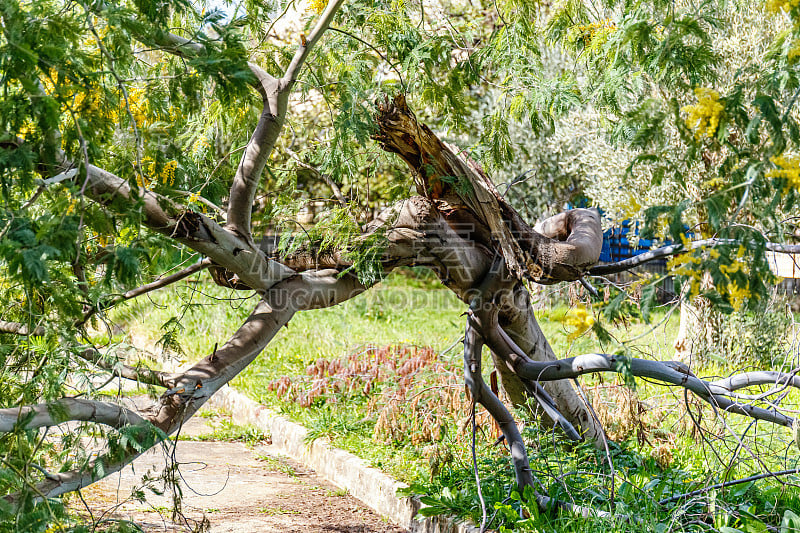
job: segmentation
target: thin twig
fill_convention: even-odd
[[[407,91],[407,87],[401,73],[395,64],[390,61],[380,50],[370,43],[351,33],[336,27],[330,26],[328,29],[332,31],[337,32],[358,41],[367,46],[377,53],[385,63],[387,63],[395,72],[398,76],[403,92]]]
[[[726,487],[772,477],[796,474],[800,473],[800,468],[796,468],[774,472],[768,472],[750,476],[732,481],[723,482],[712,485],[686,493],[667,498],[658,502],[662,506],[672,502],[706,493],[707,492]]]

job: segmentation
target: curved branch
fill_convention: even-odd
[[[30,406],[0,409],[0,432],[9,432],[19,429],[36,429],[41,427],[58,425],[67,421],[90,421],[118,428],[130,425],[137,425],[144,424],[145,420],[135,412],[116,404],[92,400],[68,398],[64,398],[50,403]]]
[[[800,378],[796,377],[800,369],[796,369],[789,373],[785,373],[772,371],[765,371],[747,372],[711,382],[711,387],[720,387],[725,389],[724,395],[733,398],[743,399],[751,401],[764,400],[769,397],[782,392],[789,387],[800,388]],[[764,385],[773,385],[772,389],[756,394],[741,394],[734,392],[742,388]]]
[[[628,359],[615,355],[593,353],[560,360],[550,363],[526,361],[516,357],[515,371],[522,377],[542,381],[562,380],[596,372],[607,372],[622,373],[627,369],[633,376],[650,378],[687,389],[708,403],[723,410],[770,422],[791,428],[794,419],[776,411],[730,400],[731,392],[727,389],[696,377],[681,363],[670,361],[661,362],[632,358]]]
[[[469,388],[474,400],[484,406],[492,417],[498,424],[504,436],[509,447],[516,478],[517,488],[522,495],[525,486],[535,486],[532,473],[522,437],[512,415],[504,405],[484,382],[481,373],[481,350],[483,343],[474,325],[473,314],[468,314],[465,332],[464,347],[464,371],[466,384]]]
[[[722,379],[711,382],[710,385],[716,387],[732,392],[742,388],[761,385],[772,385],[783,388],[790,386],[800,389],[800,376],[797,375],[798,370],[795,370],[790,373],[785,373],[774,371],[755,371],[738,374]]]
[[[246,147],[231,186],[226,227],[252,244],[251,229],[251,215],[257,189],[265,166],[279,136],[286,116],[289,96],[300,70],[308,55],[325,31],[344,0],[336,0],[329,3],[307,40],[303,40],[282,78],[276,79],[261,69],[254,70],[259,80],[263,103],[262,113],[254,131]]]
[[[156,231],[174,239],[210,258],[214,262],[237,274],[244,282],[255,290],[265,290],[278,282],[291,276],[294,272],[277,262],[266,259],[259,249],[226,230],[204,215],[187,210],[173,201],[141,187],[135,193],[127,181],[109,172],[90,164],[87,169],[86,186],[85,191],[88,197],[119,212],[126,212],[133,201],[140,204],[145,225]],[[64,160],[56,171],[62,171],[76,166]]]
[[[286,111],[291,82],[277,79],[253,62],[247,62],[252,75],[246,81],[262,95],[264,103],[263,111],[256,128],[246,147],[232,184],[227,215],[228,227],[250,244],[250,214],[255,196],[255,191],[265,164],[281,130]],[[131,23],[130,28],[136,39],[160,50],[188,60],[208,55],[208,49],[203,45],[181,36],[162,30],[152,32],[136,31],[137,25]],[[102,9],[95,9],[95,14],[102,15]]]
[[[332,0],[328,4],[309,35],[301,44],[292,59],[284,74],[284,79],[291,82],[296,81],[298,75],[311,51],[331,24],[334,17],[344,2],[344,0]]]
[[[468,304],[471,297],[469,290],[487,271],[492,261],[484,255],[485,249],[470,239],[470,229],[455,227],[434,207],[431,201],[420,196],[414,196],[408,199],[402,200],[385,209],[364,228],[364,233],[352,240],[354,247],[371,238],[381,237],[383,248],[379,259],[386,273],[399,266],[427,266],[434,270],[449,288],[455,291]],[[268,256],[297,271],[325,268],[344,270],[351,267],[353,263],[346,250],[318,251],[314,242],[282,257],[276,249],[274,240],[265,237],[260,247]]]
[[[286,115],[291,84],[282,79],[278,80],[269,76],[261,85],[263,108],[255,129],[245,148],[231,186],[226,227],[251,243],[251,216],[257,188],[267,161],[281,132]]]
[[[476,315],[476,320],[485,341],[492,351],[498,354],[520,378],[536,381],[556,381],[575,378],[582,375],[599,372],[628,373],[637,377],[645,377],[685,388],[713,406],[728,411],[788,427],[792,426],[794,419],[779,412],[745,403],[737,402],[730,399],[741,396],[732,391],[749,386],[765,384],[775,384],[800,388],[800,378],[794,375],[777,372],[752,372],[713,382],[709,382],[696,377],[685,364],[674,361],[654,361],[607,354],[592,353],[549,362],[532,361],[504,332],[490,314],[491,308],[484,306]]]
[[[534,226],[533,230],[548,238],[564,243],[559,247],[555,247],[561,257],[553,260],[564,264],[579,267],[596,263],[602,250],[603,236],[599,213],[594,209],[577,208],[560,213],[541,222]]]

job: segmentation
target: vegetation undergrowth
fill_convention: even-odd
[[[334,308],[300,313],[232,385],[309,428],[309,440],[324,437],[411,485],[411,492],[425,495],[423,514],[451,513],[482,522],[470,452],[470,403],[463,386],[462,338],[465,306],[427,272],[391,274],[377,289]],[[640,380],[634,391],[624,385],[624,377],[604,375],[580,378],[586,395],[611,438],[609,454],[588,445],[572,446],[556,433],[528,424],[523,431],[540,492],[563,501],[615,512],[632,520],[616,520],[613,525],[564,513],[542,513],[514,492],[513,468],[488,414],[478,410],[477,454],[482,489],[493,528],[526,531],[671,531],[676,530],[765,531],[793,524],[793,510],[800,509],[799,475],[742,483],[659,504],[667,499],[720,482],[729,482],[759,472],[800,467],[800,459],[787,432],[762,431],[748,419],[731,415],[723,419],[681,391]],[[251,308],[246,295],[203,283],[152,296],[156,307],[133,304],[115,315],[115,321],[127,324],[130,340],[159,348],[167,345],[162,337],[180,327],[180,357],[199,357],[214,348],[208,340],[229,334]],[[562,304],[537,313],[543,330],[560,357],[621,348],[613,345],[601,346],[591,333],[592,315]],[[654,310],[649,325],[630,319],[606,326],[611,336],[635,339],[623,347],[629,354],[671,360],[679,316],[667,310]],[[733,370],[723,358],[711,358],[703,369],[703,375],[727,376]],[[230,306],[206,306],[206,301],[232,297]],[[791,392],[786,401],[800,404],[797,392]],[[488,352],[484,354],[486,370],[491,368]],[[760,455],[750,453],[757,445]]]
[[[179,435],[179,439],[183,440],[198,441],[217,441],[240,442],[245,444],[250,447],[264,443],[269,443],[271,438],[270,435],[254,425],[246,424],[237,424],[227,418],[211,421],[212,432],[189,436],[185,435]]]

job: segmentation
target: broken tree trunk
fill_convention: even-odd
[[[483,271],[462,277],[466,283],[455,282],[450,272],[463,269],[463,265],[452,264],[443,272],[434,268],[446,284],[468,304],[476,289],[475,280],[483,279],[495,255],[501,256],[507,269],[504,280],[487,298],[500,308],[498,321],[511,338],[534,361],[554,361],[556,357],[535,319],[529,294],[524,284],[525,278],[541,283],[578,280],[586,269],[597,262],[602,244],[602,234],[597,213],[592,210],[577,210],[554,217],[543,224],[542,233],[533,230],[502,197],[479,165],[441,140],[426,126],[418,122],[401,95],[380,105],[377,120],[380,130],[375,136],[385,150],[398,154],[412,169],[418,193],[429,200],[432,210],[462,237],[463,245],[472,247],[470,254],[482,254],[485,258]],[[602,431],[568,381],[547,383],[546,388],[558,409],[586,438],[595,439]],[[505,391],[516,406],[526,406],[535,384],[520,378],[501,356],[493,354]],[[451,251],[460,245],[449,241]]]

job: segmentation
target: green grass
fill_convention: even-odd
[[[333,358],[347,355],[368,344],[380,346],[399,343],[433,347],[437,350],[443,350],[459,340],[464,325],[460,315],[466,307],[446,288],[432,290],[409,288],[395,285],[397,279],[393,278],[387,282],[336,307],[299,313],[273,340],[255,364],[250,366],[237,380],[236,386],[262,400],[268,399],[260,396],[261,384],[283,376],[302,373],[308,365],[320,358]]]
[[[269,472],[278,472],[283,473],[292,478],[297,477],[297,472],[287,461],[268,455],[259,455],[257,458]]]
[[[249,446],[254,446],[260,444],[270,442],[270,436],[259,428],[249,424],[241,425],[233,423],[230,419],[224,418],[210,422],[213,429],[211,433],[189,436],[180,435],[179,440],[202,441],[218,441],[241,442]]]
[[[366,345],[413,345],[433,347],[450,369],[459,367],[466,305],[426,274],[416,278],[394,273],[376,288],[333,308],[298,313],[232,385],[309,428],[309,440],[324,437],[426,493],[434,508],[481,520],[467,444],[457,427],[465,413],[453,413],[444,437],[437,443],[375,442],[371,436],[377,413],[370,401],[377,394],[349,393],[336,402],[317,401],[307,408],[285,401],[267,389],[268,383],[287,375],[295,382],[308,379],[305,368],[319,359],[335,360],[363,350]],[[736,444],[720,422],[708,425],[714,433],[706,436],[719,456],[701,438],[693,438],[680,428],[682,393],[639,379],[636,389],[656,427],[636,431],[612,450],[615,465],[614,504],[619,512],[645,517],[644,523],[616,524],[612,527],[563,514],[541,515],[521,502],[508,499],[513,487],[513,474],[506,456],[488,445],[494,440],[490,435],[480,435],[478,449],[483,491],[490,501],[490,513],[498,512],[494,522],[525,531],[666,531],[664,523],[677,530],[741,527],[741,531],[763,531],[762,519],[777,527],[786,509],[800,508],[797,491],[769,480],[712,494],[699,503],[683,505],[677,515],[674,505],[662,510],[656,500],[724,479],[732,480],[763,469],[747,450],[758,444],[761,461],[770,468],[783,468],[800,460],[795,449],[786,449],[787,429],[750,425],[751,420],[731,414],[725,418],[729,431],[748,432],[747,446],[736,449]],[[153,347],[161,336],[160,326],[178,314],[184,329],[179,338],[188,360],[204,356],[236,330],[256,302],[252,297],[205,283],[153,294],[153,305],[143,300],[116,312],[115,319],[126,324],[135,344]],[[553,496],[589,506],[611,506],[610,473],[603,455],[588,447],[574,448],[552,433],[527,425],[532,466]],[[609,326],[609,331],[633,356],[674,359],[672,344],[678,329],[678,312],[655,311],[652,326],[636,321]],[[563,319],[569,308],[559,306],[536,312],[542,329],[559,358],[595,351],[614,351],[619,345],[601,347],[590,332],[571,343]],[[580,382],[588,388],[618,383],[616,376],[583,377]],[[667,442],[672,458],[669,466],[660,465],[653,455],[654,448]],[[704,370],[706,375],[727,375],[733,371],[721,361]],[[794,391],[786,400],[800,406],[798,394]],[[704,407],[703,417],[707,422],[714,414]],[[519,519],[520,510],[530,513],[530,518]]]

